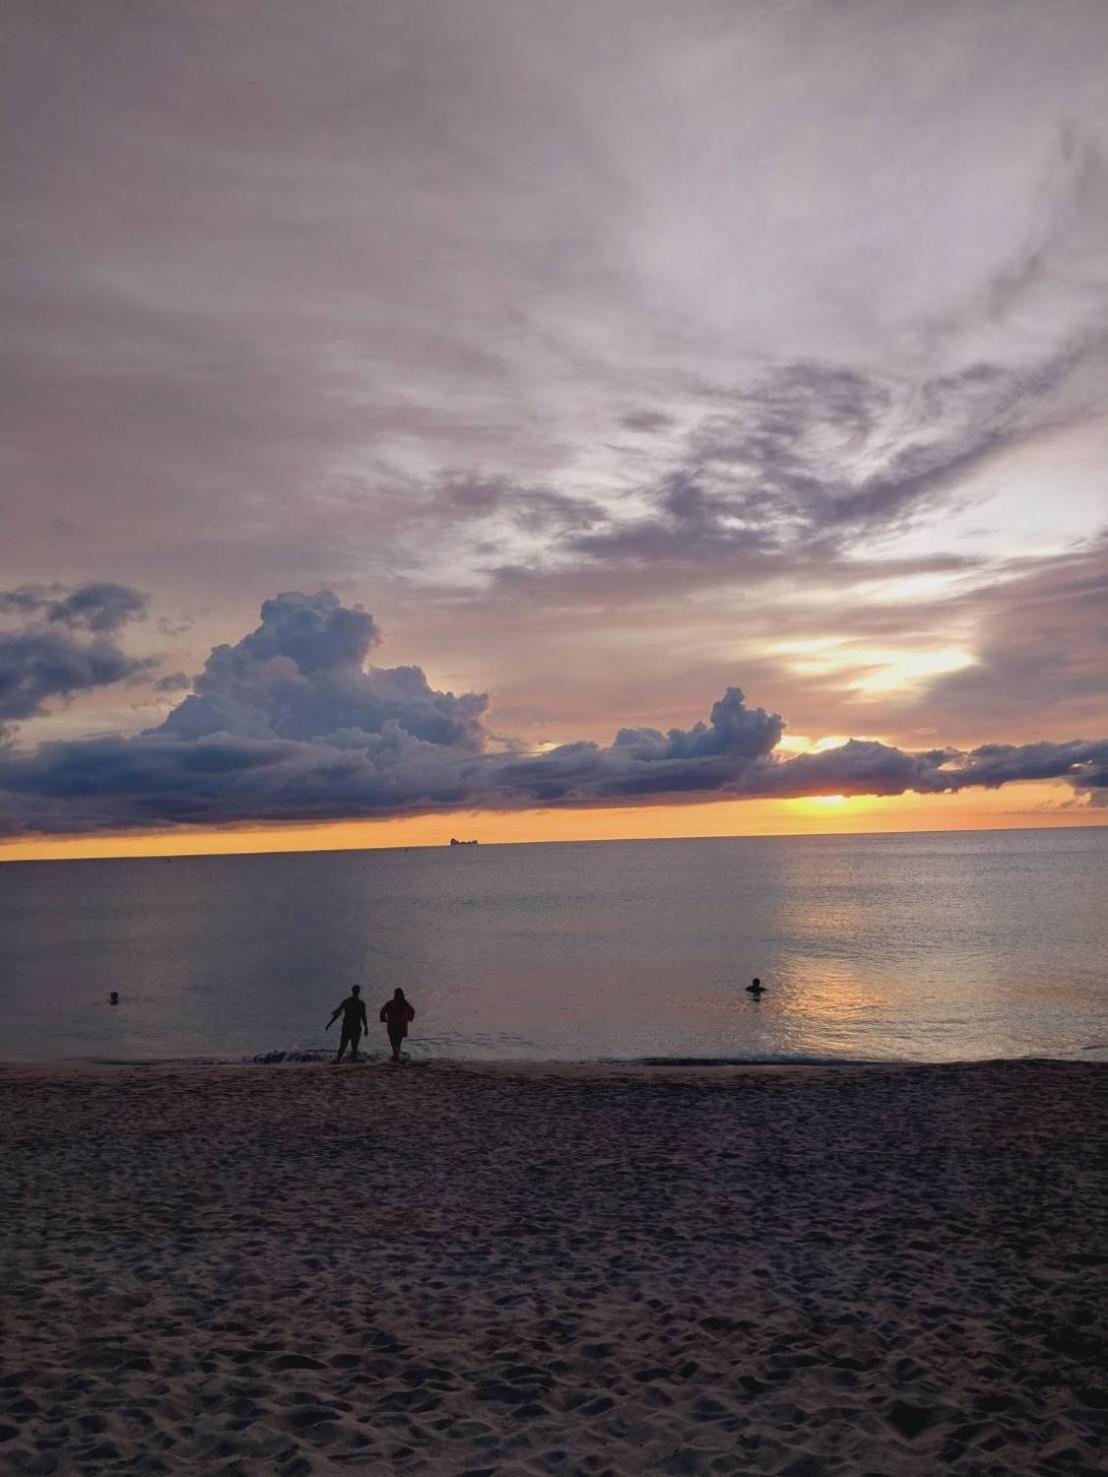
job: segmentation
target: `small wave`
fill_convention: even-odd
[[[279,1049],[243,1056],[194,1055],[175,1057],[73,1057],[67,1059],[99,1066],[156,1066],[160,1067],[266,1065],[284,1063],[329,1061],[334,1054],[324,1049],[293,1048],[286,1050]],[[362,1060],[369,1059],[363,1054]]]
[[[894,1065],[899,1063],[899,1059],[885,1058],[867,1058],[786,1054],[766,1054],[757,1056],[700,1057],[652,1056],[630,1059],[603,1059],[604,1065],[633,1065],[679,1067],[714,1067],[787,1065],[804,1066],[863,1066],[885,1064]]]
[[[203,1055],[177,1057],[105,1057],[101,1056],[83,1057],[73,1056],[63,1059],[72,1062],[80,1062],[96,1066],[122,1066],[126,1067],[149,1066],[203,1066],[232,1065],[238,1062],[238,1058]]]
[[[788,1065],[803,1066],[853,1066],[896,1063],[896,1059],[784,1054],[703,1057],[683,1056],[648,1056],[632,1058],[546,1058],[454,1056],[445,1053],[435,1059],[447,1065],[470,1066],[534,1066],[595,1065],[615,1068],[633,1066],[664,1067],[718,1067]],[[195,1055],[191,1056],[134,1058],[102,1057],[71,1058],[94,1065],[115,1066],[263,1066],[328,1063],[334,1061],[334,1051],[326,1048],[293,1047],[286,1049],[279,1048],[243,1056]],[[385,1054],[362,1051],[358,1063],[379,1063],[388,1059]]]
[[[254,1054],[240,1059],[241,1064],[254,1065],[273,1065],[287,1063],[322,1062],[330,1059],[334,1053],[325,1049],[293,1048],[288,1050],[275,1049],[267,1052]]]

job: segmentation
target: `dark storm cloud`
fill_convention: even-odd
[[[149,663],[128,656],[112,641],[101,638],[85,640],[66,632],[41,627],[15,633],[0,632],[0,733],[7,723],[32,717],[44,712],[51,701],[95,688],[110,686],[148,671]]]
[[[621,729],[615,737],[614,746],[626,750],[638,762],[653,763],[676,759],[692,759],[724,754],[753,759],[767,755],[777,746],[784,732],[784,724],[779,714],[768,714],[761,708],[752,710],[746,707],[744,693],[732,686],[712,708],[708,724],[698,723],[690,730],[671,729],[666,735],[649,728]]]
[[[57,585],[47,587],[27,586],[0,592],[0,619],[16,620],[16,629],[0,629],[0,736],[10,724],[43,714],[53,701],[148,674],[152,662],[127,656],[114,638],[122,626],[146,614],[147,596],[119,584],[98,581],[70,589]]]
[[[482,722],[485,695],[435,692],[417,667],[363,669],[362,663],[379,638],[372,616],[327,594],[284,594],[264,603],[260,627],[234,645],[216,646],[190,694],[159,727],[137,736],[42,744],[37,750],[8,749],[0,758],[0,827],[6,835],[72,834],[163,827],[339,819],[479,807],[590,806],[662,799],[956,791],[971,786],[994,787],[1022,779],[1067,779],[1080,790],[1102,786],[1108,759],[1108,741],[984,746],[965,754],[948,748],[909,753],[878,742],[856,741],[784,760],[775,754],[785,726],[781,716],[748,705],[741,690],[732,686],[713,707],[709,719],[688,729],[623,728],[609,747],[582,741],[531,754],[496,746]]]
[[[1080,789],[1102,784],[1101,772],[1108,757],[1108,740],[1020,745],[985,745],[973,750],[937,749],[913,752],[876,742],[853,740],[814,754],[800,755],[759,772],[744,793],[751,795],[790,796],[829,794],[890,796],[912,791],[924,794],[951,793],[974,787],[995,788],[1017,781],[1067,779]]]

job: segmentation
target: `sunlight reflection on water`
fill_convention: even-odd
[[[540,1059],[680,1057],[947,1059],[1030,1054],[1083,1056],[1107,1040],[1108,830],[950,834],[946,835],[592,844],[441,850],[13,865],[0,869],[0,1055],[10,1058],[247,1056],[276,1049],[328,1050],[324,1019],[353,982],[361,982],[371,1008],[401,983],[418,1009],[412,1055]],[[768,984],[766,997],[753,1001],[743,988],[756,973]],[[123,996],[118,1010],[105,1003],[112,988]]]

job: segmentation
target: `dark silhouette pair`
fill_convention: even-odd
[[[335,1062],[343,1061],[348,1046],[350,1050],[350,1061],[358,1061],[358,1044],[363,1033],[368,1034],[368,1021],[365,1004],[361,997],[360,986],[354,985],[350,995],[336,1007],[325,1029],[329,1028],[340,1015],[343,1019],[340,1042]],[[379,1018],[386,1025],[393,1061],[399,1061],[401,1045],[408,1032],[408,1024],[415,1019],[415,1011],[405,997],[402,989],[397,987],[392,998],[381,1007]]]

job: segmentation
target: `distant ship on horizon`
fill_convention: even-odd
[[[468,840],[461,840],[451,836],[449,844],[451,847],[464,846],[476,846],[480,843],[476,839]]]

